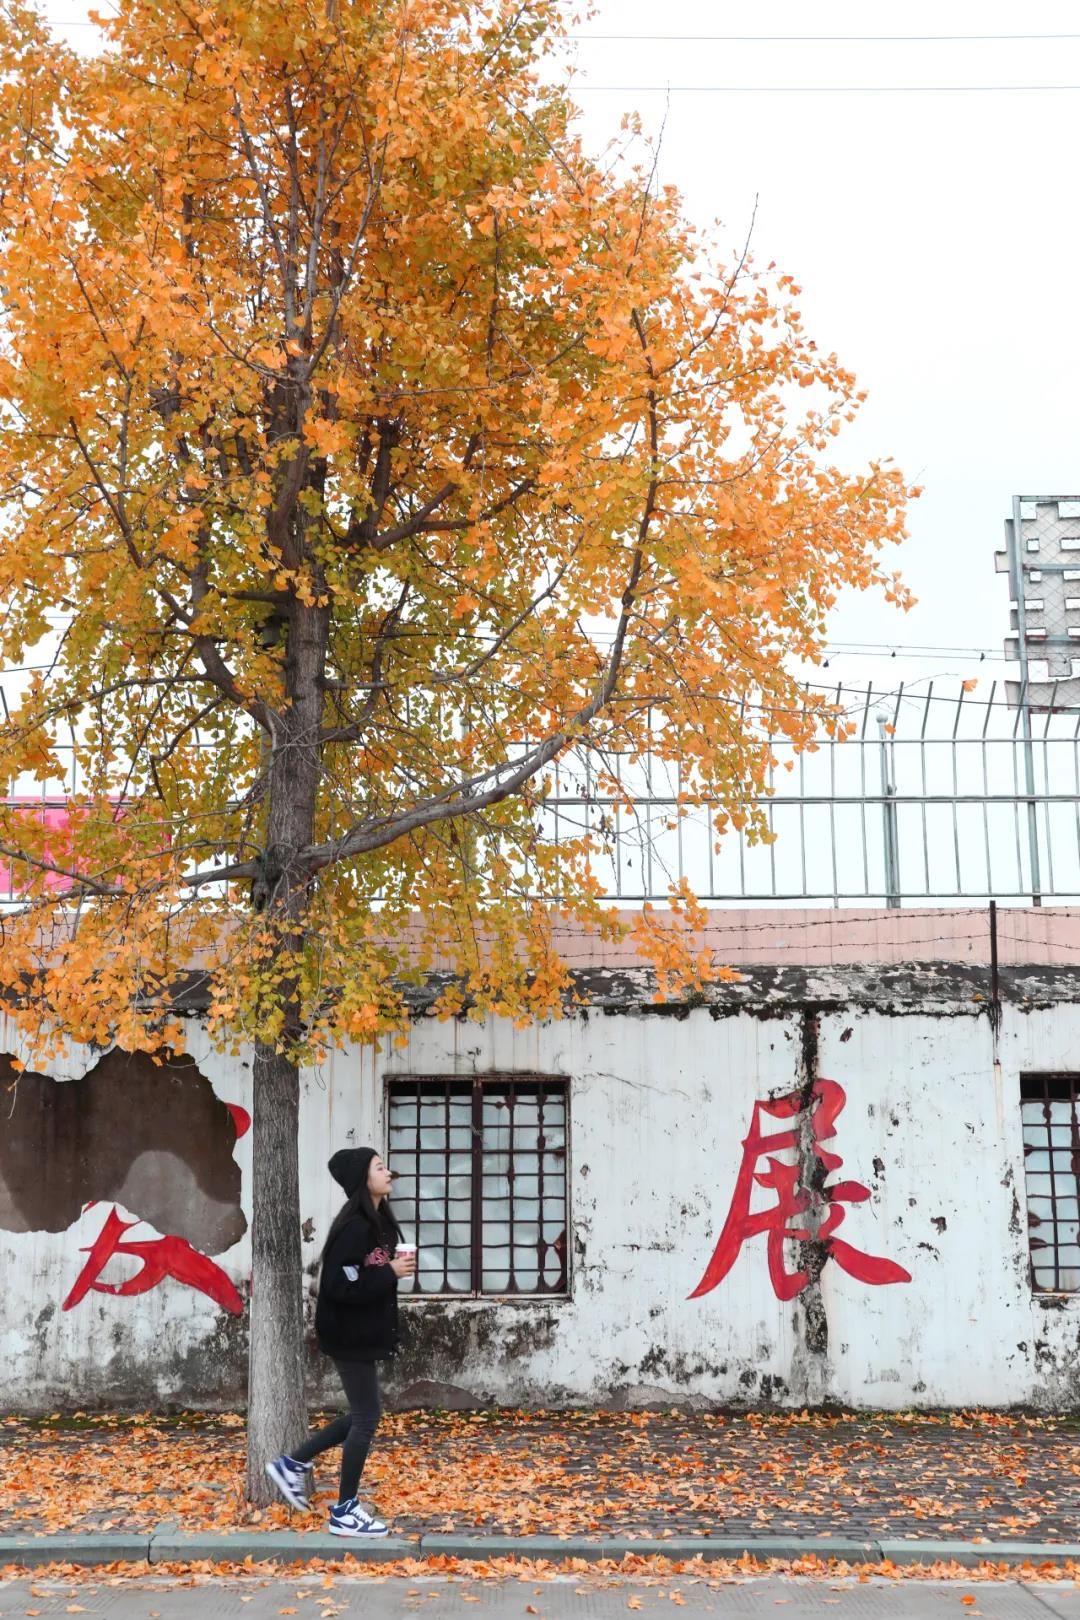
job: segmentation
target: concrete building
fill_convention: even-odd
[[[390,1381],[397,1400],[420,1403],[802,1405],[825,1402],[868,1408],[1023,1405],[1063,1411],[1080,1398],[1080,1124],[1080,923],[1069,910],[1002,910],[993,952],[986,910],[720,912],[708,943],[743,976],[690,1003],[658,1003],[646,971],[581,937],[564,941],[585,1006],[535,1028],[415,1017],[406,1046],[347,1050],[305,1078],[300,1140],[306,1281],[312,1302],[319,1249],[340,1197],[324,1166],[339,1145],[386,1143],[399,1180],[397,1211],[421,1242],[420,1292],[406,1301],[406,1341]],[[74,1051],[47,1076],[25,1074],[5,1093],[0,1138],[0,1344],[10,1409],[242,1405],[249,1259],[250,1063],[214,1053],[193,1016],[189,1057],[160,1069],[140,1057]],[[312,1394],[333,1388],[313,1351]],[[0,1052],[18,1054],[15,1034],[0,1027]]]

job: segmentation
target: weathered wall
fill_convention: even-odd
[[[527,1029],[417,1018],[405,1047],[345,1052],[305,1079],[300,1141],[306,1263],[313,1265],[339,1197],[323,1168],[334,1147],[382,1139],[383,1082],[393,1074],[539,1073],[570,1076],[571,1295],[567,1299],[434,1302],[408,1307],[409,1339],[392,1381],[401,1399],[557,1402],[837,1403],[871,1407],[1026,1404],[1058,1409],[1077,1404],[1080,1376],[1080,1297],[1031,1296],[1018,1078],[1026,1070],[1080,1069],[1080,983],[1050,958],[1005,972],[997,1015],[984,959],[939,962],[748,968],[746,981],[693,1008],[654,1007],[646,984],[628,970],[583,963],[581,983],[595,999],[589,1011]],[[0,1334],[5,1406],[28,1409],[242,1403],[250,1189],[250,1066],[211,1052],[193,1020],[190,1063],[161,1070],[114,1055],[79,1054],[5,1093],[0,1125]],[[851,1246],[801,1250],[809,1278],[793,1299],[778,1298],[801,1261],[797,1244],[782,1246],[780,1278],[769,1270],[769,1232],[746,1237],[720,1284],[694,1299],[736,1194],[745,1139],[756,1119],[761,1133],[795,1132],[797,1144],[772,1155],[829,1181],[858,1183],[832,1236]],[[779,1193],[756,1183],[750,1208],[767,1216]],[[831,1107],[836,1135],[814,1137],[811,1121]],[[789,1118],[754,1106],[793,1096]],[[0,1051],[18,1052],[16,1038],[0,1024]],[[825,1171],[820,1149],[843,1160]]]

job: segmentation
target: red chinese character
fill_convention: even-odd
[[[124,1233],[140,1223],[122,1221],[114,1205],[100,1234],[87,1251],[89,1258],[62,1307],[65,1311],[75,1307],[91,1290],[121,1296],[133,1296],[149,1291],[168,1277],[204,1293],[231,1314],[241,1314],[244,1307],[242,1298],[224,1270],[208,1257],[195,1249],[185,1240],[172,1235],[143,1241],[121,1241]],[[142,1261],[142,1270],[119,1284],[104,1283],[98,1280],[107,1262],[115,1254],[133,1255]]]
[[[790,1301],[805,1288],[810,1278],[806,1271],[786,1271],[783,1246],[786,1240],[808,1240],[813,1236],[825,1245],[828,1255],[857,1280],[874,1285],[912,1281],[910,1273],[891,1260],[868,1255],[833,1235],[847,1214],[843,1204],[865,1202],[870,1196],[869,1189],[856,1181],[839,1181],[816,1192],[799,1185],[800,1170],[772,1155],[797,1146],[799,1126],[769,1133],[762,1129],[762,1114],[781,1120],[794,1120],[805,1112],[801,1093],[795,1092],[780,1098],[755,1103],[751,1129],[743,1144],[743,1156],[728,1216],[705,1274],[690,1298],[697,1298],[713,1290],[731,1270],[746,1239],[763,1232],[768,1234],[768,1270],[776,1297]],[[809,1106],[813,1151],[827,1173],[839,1168],[843,1159],[821,1145],[836,1135],[835,1121],[846,1104],[846,1093],[838,1083],[822,1078],[813,1084]],[[815,1235],[806,1225],[789,1225],[793,1218],[804,1214],[815,1201],[828,1207]],[[754,1183],[776,1193],[775,1206],[755,1215],[749,1210]],[[758,1171],[760,1159],[768,1158],[768,1170]]]

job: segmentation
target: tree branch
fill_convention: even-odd
[[[83,459],[118,528],[133,562],[141,571],[144,567],[144,562],[135,543],[130,524],[123,509],[122,500],[114,498],[105,483],[80,433],[74,417],[69,417],[69,424],[72,434]]]
[[[26,865],[53,875],[65,878],[77,887],[71,893],[90,894],[106,898],[128,894],[120,885],[109,884],[60,866],[46,860],[33,857],[24,851],[0,844],[0,855],[8,859],[15,865]],[[57,896],[52,898],[60,899],[66,896]]]
[[[634,551],[629,579],[622,596],[620,617],[602,681],[594,697],[571,717],[568,723],[511,769],[505,763],[460,783],[398,815],[376,818],[355,828],[339,839],[303,850],[298,863],[312,874],[336,862],[384,847],[398,837],[441,820],[469,815],[505,800],[552,761],[609,702],[617,685],[624,657],[626,637],[644,562],[641,547]],[[480,785],[493,776],[498,779],[485,789]]]

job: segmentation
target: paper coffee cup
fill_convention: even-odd
[[[403,1258],[415,1258],[417,1254],[417,1245],[410,1243],[402,1243],[397,1245],[395,1251],[396,1257]]]

